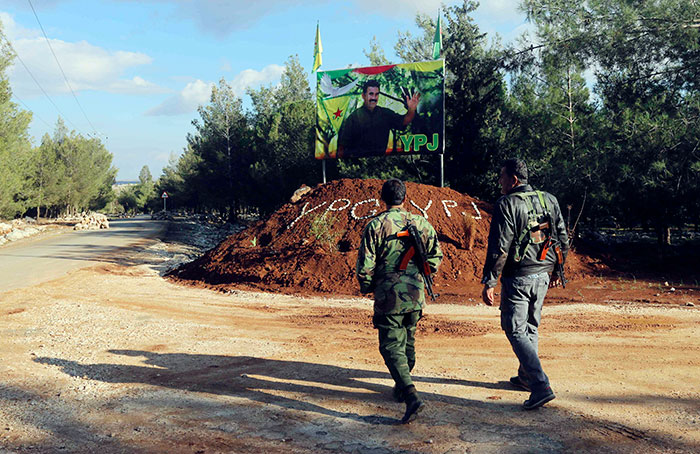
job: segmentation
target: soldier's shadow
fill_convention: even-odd
[[[162,353],[134,350],[108,350],[112,354],[144,358],[142,365],[106,364],[83,364],[73,361],[56,358],[43,357],[33,358],[36,362],[60,367],[67,375],[112,383],[138,383],[190,391],[235,396],[285,408],[360,421],[372,424],[396,424],[398,419],[376,415],[362,415],[334,410],[309,401],[282,396],[279,391],[302,395],[314,396],[313,400],[328,399],[386,402],[391,399],[391,386],[374,382],[379,379],[392,382],[388,373],[369,370],[345,368],[332,365],[295,361],[276,360],[246,356],[203,355],[179,353]],[[418,376],[413,381],[509,389],[505,383],[487,383]],[[462,398],[456,398],[430,394],[431,398],[466,405],[484,406],[489,404]]]

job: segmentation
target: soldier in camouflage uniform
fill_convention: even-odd
[[[408,263],[405,270],[399,270],[399,264],[411,244],[396,236],[412,222],[419,231],[424,244],[430,269],[435,274],[442,259],[442,254],[435,230],[424,217],[411,214],[404,209],[406,190],[404,183],[397,179],[391,179],[383,184],[381,196],[388,209],[372,219],[364,229],[358,255],[356,274],[362,293],[374,292],[374,310],[373,323],[378,332],[380,352],[395,382],[394,396],[399,402],[406,401],[406,411],[401,423],[406,423],[423,407],[412,381],[410,373],[415,364],[415,331],[425,303],[425,286],[422,275],[413,260]]]

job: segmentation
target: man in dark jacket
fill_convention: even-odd
[[[535,191],[527,184],[528,172],[525,163],[520,160],[513,159],[503,162],[499,180],[503,196],[496,202],[491,223],[482,282],[484,286],[481,299],[488,305],[494,305],[494,291],[498,278],[502,273],[501,316],[501,325],[520,363],[518,374],[509,380],[517,388],[532,392],[522,406],[528,410],[537,408],[555,398],[538,356],[538,329],[543,301],[548,288],[559,285],[561,277],[553,270],[557,261],[556,247],[561,248],[564,259],[568,251],[568,236],[557,200],[554,196],[543,191]]]
[[[358,157],[384,155],[387,151],[390,130],[402,130],[415,119],[420,96],[417,92],[412,97],[407,96],[405,100],[407,111],[403,116],[390,109],[378,105],[380,93],[380,83],[376,80],[369,80],[364,85],[362,97],[364,102],[362,106],[354,111],[343,121],[338,136],[339,152],[342,157]]]

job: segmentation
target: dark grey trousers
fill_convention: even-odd
[[[550,278],[547,272],[533,275],[502,278],[502,291],[500,307],[501,313],[501,325],[520,363],[519,375],[528,381],[532,392],[540,392],[549,386],[549,380],[543,370],[538,354],[538,330],[543,302],[547,292]]]

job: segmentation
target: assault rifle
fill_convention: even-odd
[[[554,247],[557,258],[556,269],[557,272],[562,284],[562,288],[565,288],[567,281],[564,274],[564,263],[563,254],[560,245],[556,244]]]
[[[415,225],[411,223],[407,226],[406,230],[397,233],[397,237],[402,238],[408,238],[411,245],[404,255],[399,265],[399,270],[405,270],[410,260],[414,259],[417,266],[424,280],[426,289],[429,296],[434,302],[439,294],[435,294],[432,288],[433,282],[426,252],[425,246]]]
[[[553,247],[556,255],[556,262],[555,269],[562,283],[562,288],[565,288],[567,281],[564,274],[564,261],[563,254],[561,250],[561,246],[557,241],[552,238],[553,233],[552,228],[553,222],[550,213],[545,213],[546,217],[544,222],[534,222],[528,229],[531,239],[539,241],[544,240],[541,250],[537,257],[539,261],[544,261],[547,257],[549,249]]]

